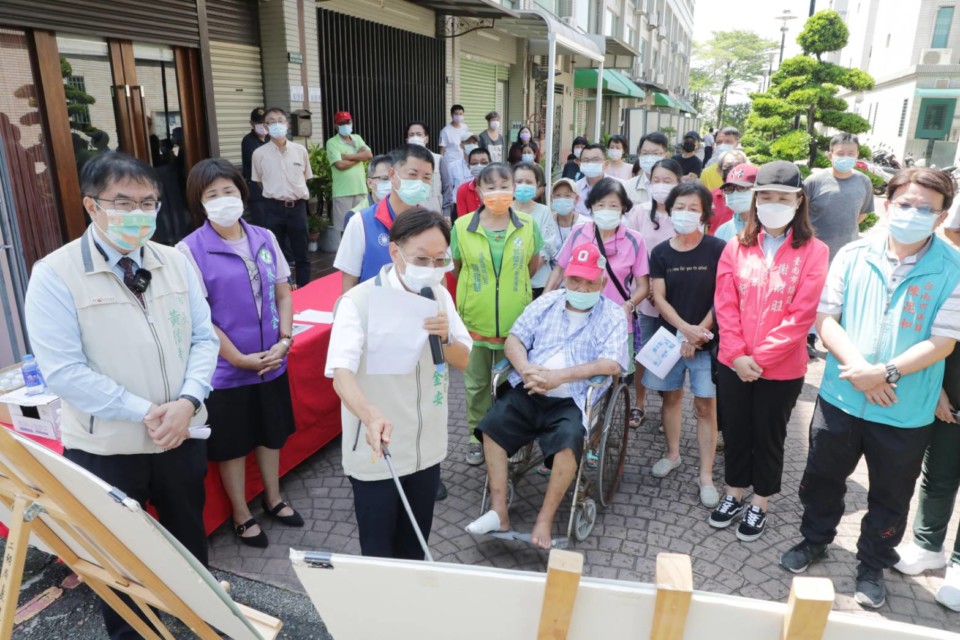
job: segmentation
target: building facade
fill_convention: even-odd
[[[843,16],[850,30],[848,45],[828,58],[832,62],[865,70],[873,76],[876,88],[868,92],[841,94],[852,110],[868,120],[872,128],[861,137],[870,148],[889,148],[902,161],[908,154],[917,160],[941,167],[956,165],[960,135],[960,112],[957,108],[957,100],[960,96],[960,16],[955,3],[941,0],[841,0],[835,7]]]

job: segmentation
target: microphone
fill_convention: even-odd
[[[152,279],[152,275],[150,271],[139,267],[134,274],[130,284],[130,288],[141,295],[146,292]]]
[[[442,373],[445,369],[445,358],[439,336],[432,334],[428,336],[433,360],[437,371]],[[432,290],[430,287],[423,287],[420,292],[421,296],[431,300],[436,299]]]

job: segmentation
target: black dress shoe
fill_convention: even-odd
[[[241,525],[235,526],[234,530],[240,541],[246,545],[259,548],[266,548],[269,543],[265,532],[261,529],[260,533],[255,536],[243,536],[242,534],[249,529],[258,524],[255,519],[251,517],[248,521]]]
[[[265,513],[270,516],[278,520],[286,526],[296,527],[300,527],[304,526],[304,520],[295,509],[291,515],[283,516],[279,515],[280,511],[287,507],[286,503],[281,500],[277,505],[270,509],[264,500],[262,504]]]
[[[442,480],[440,480],[438,486],[436,495],[435,500],[438,501],[444,500],[447,496],[448,492],[446,487]]]

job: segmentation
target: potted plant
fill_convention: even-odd
[[[332,182],[331,169],[325,149],[322,145],[318,144],[309,147],[309,156],[312,172],[314,177],[306,182],[311,196],[311,201],[314,203],[312,209],[315,214],[319,216],[325,213],[325,203],[332,199]]]
[[[308,217],[308,251],[313,252],[317,251],[318,241],[325,225],[322,217],[311,213]]]

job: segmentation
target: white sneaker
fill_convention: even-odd
[[[912,542],[899,545],[896,550],[900,557],[900,561],[893,568],[906,575],[916,576],[926,571],[944,568],[947,564],[946,557],[943,551],[939,552],[929,551]]]
[[[947,568],[945,580],[935,595],[936,601],[953,611],[960,612],[960,564],[952,563]]]

